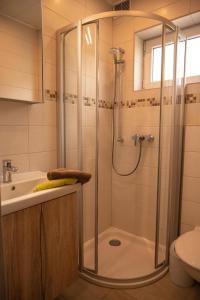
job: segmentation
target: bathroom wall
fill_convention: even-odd
[[[37,104],[31,105],[6,101],[0,101],[0,138],[1,142],[0,151],[0,160],[8,158],[12,159],[14,165],[18,167],[20,172],[32,170],[47,170],[51,168],[56,167],[57,163],[56,126],[56,63],[56,30],[67,24],[91,14],[103,11],[108,10],[108,5],[104,1],[92,0],[64,0],[60,1],[50,0],[43,0],[43,6],[44,30],[43,34],[44,44],[44,74],[45,102],[42,104]]]
[[[199,169],[198,165],[200,156],[199,153],[199,142],[198,136],[199,132],[200,106],[199,102],[200,88],[199,84],[186,85],[186,102],[185,125],[184,159],[184,161],[182,203],[181,226],[181,233],[191,229],[196,225],[200,225],[200,214],[199,189],[199,175],[198,171]],[[149,2],[145,1],[136,1],[134,3],[134,9],[143,9],[149,11],[154,12],[170,19],[174,19],[200,10],[200,2],[197,0],[173,1],[165,0],[167,1],[153,1]]]
[[[200,174],[199,170],[200,162],[200,142],[199,138],[200,130],[200,83],[196,83],[187,86],[186,110],[185,117],[185,131],[184,154],[183,184],[182,199],[182,210],[181,227],[181,231],[184,232],[190,230],[195,226],[200,225]]]
[[[122,111],[123,125],[125,144],[121,152],[121,170],[131,170],[135,162],[135,158],[138,152],[131,148],[131,143],[130,136],[138,132],[144,134],[152,133],[155,137],[155,141],[150,145],[144,145],[144,150],[141,164],[136,173],[128,178],[119,178],[113,171],[112,200],[112,219],[113,225],[117,227],[152,240],[154,240],[155,224],[155,208],[157,172],[156,173],[157,161],[158,131],[158,122],[159,108],[157,105],[159,101],[159,89],[143,90],[133,93],[133,68],[134,64],[133,60],[134,54],[132,51],[134,43],[133,33],[153,25],[157,25],[155,21],[141,19],[139,18],[132,21],[128,19],[119,19],[114,21],[113,30],[113,47],[123,47],[126,52],[125,57],[126,63],[124,79],[124,101]],[[199,191],[198,184],[199,175],[197,166],[199,157],[198,134],[198,120],[200,115],[199,104],[199,84],[187,85],[186,92],[186,120],[185,127],[186,133],[185,140],[184,163],[183,202],[182,208],[181,229],[183,231],[190,229],[195,225],[199,224],[200,214],[200,206],[198,198]],[[157,13],[170,19],[174,19],[194,12],[200,10],[200,1],[136,1],[133,1],[133,8]],[[170,117],[170,108],[166,104],[165,111],[165,129],[169,132]],[[165,201],[163,201],[161,217],[161,222],[163,226],[166,220],[164,216],[166,210]],[[166,178],[166,170],[164,165],[162,179]],[[165,146],[164,154],[166,158],[169,152]],[[136,60],[137,65],[142,63]],[[161,231],[161,239],[164,238]],[[167,139],[164,144],[167,146]],[[169,133],[164,136],[169,137]],[[120,168],[120,159],[118,162]],[[191,99],[192,104],[188,99]]]

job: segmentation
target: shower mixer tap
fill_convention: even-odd
[[[134,142],[135,146],[139,143],[144,141],[145,140],[145,136],[143,135],[136,134],[131,137]]]
[[[117,139],[118,144],[119,143],[123,143],[124,141],[124,139],[123,138],[119,136]]]
[[[134,142],[135,146],[139,143],[143,142],[145,140],[149,142],[153,142],[154,138],[154,136],[153,136],[149,134],[150,135],[144,135],[136,134],[131,137],[131,138]]]

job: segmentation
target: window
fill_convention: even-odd
[[[152,82],[156,82],[161,80],[161,66],[162,48],[160,47],[155,47],[157,48],[153,48],[153,51],[152,56],[153,54],[152,63]],[[165,53],[165,79],[168,80],[172,80],[173,78],[173,65],[171,62],[173,61],[174,57],[174,44],[170,44],[166,46]]]
[[[143,59],[142,68],[142,73],[141,88],[147,89],[156,88],[160,88],[161,69],[162,47],[161,49],[162,42],[161,31],[157,30],[145,30],[138,33],[137,34],[143,43],[143,53],[141,53]],[[182,30],[183,34],[188,38],[187,42],[186,69],[186,83],[200,82],[200,61],[199,57],[200,49],[200,24],[191,26]],[[173,74],[174,46],[174,34],[169,32],[166,36],[167,43],[165,51],[165,73],[164,75],[168,85],[170,85],[173,78]],[[178,75],[183,74],[184,66],[182,62],[184,61],[184,56],[185,42],[179,42],[178,49],[180,61],[178,61]]]
[[[200,61],[199,57],[200,49],[200,36],[188,39],[187,44],[186,68],[186,77],[200,76]],[[161,61],[162,51],[161,47],[154,47],[152,50],[152,71],[151,82],[158,82],[160,81],[161,73]],[[174,44],[170,44],[166,46],[165,51],[165,80],[172,80],[173,78],[173,63],[172,63],[174,59]],[[182,57],[184,54],[184,46],[185,48],[184,42],[180,42],[180,56]],[[183,69],[181,70],[183,73]],[[183,64],[182,67],[183,68]]]

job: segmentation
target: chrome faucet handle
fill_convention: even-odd
[[[146,135],[146,141],[151,142],[155,141],[154,140],[154,136],[150,134],[148,135]]]
[[[2,161],[3,169],[3,183],[7,183],[12,182],[12,174],[13,172],[17,172],[18,170],[18,168],[14,166],[12,166],[12,163],[10,159],[7,159]]]
[[[10,159],[6,159],[2,161],[3,168],[4,167],[8,168],[11,167],[11,160]]]

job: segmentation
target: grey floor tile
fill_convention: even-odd
[[[110,290],[110,289],[105,288],[94,285],[84,280],[80,279],[78,279],[78,280],[69,287],[68,287],[63,295],[64,296],[66,300],[94,300],[99,300],[103,298]]]
[[[111,289],[97,286],[86,281],[82,279],[79,279],[69,287],[68,287],[63,295],[63,300],[125,300],[200,300],[200,285],[196,285],[190,288],[184,288],[178,287],[172,283],[168,275],[163,278],[157,282],[153,284],[148,286],[135,289],[125,289],[127,290],[119,289]]]
[[[127,290],[127,293],[134,296],[138,298],[138,300],[145,300],[147,299],[152,300],[160,300],[191,300],[188,298],[190,294],[193,291],[194,287],[188,288],[184,288],[178,287],[172,283],[168,275],[157,282],[151,285],[133,290]]]
[[[104,300],[139,300],[133,296],[132,296],[128,294],[122,290],[117,290],[115,289],[114,291],[114,289],[111,291],[101,299]]]

